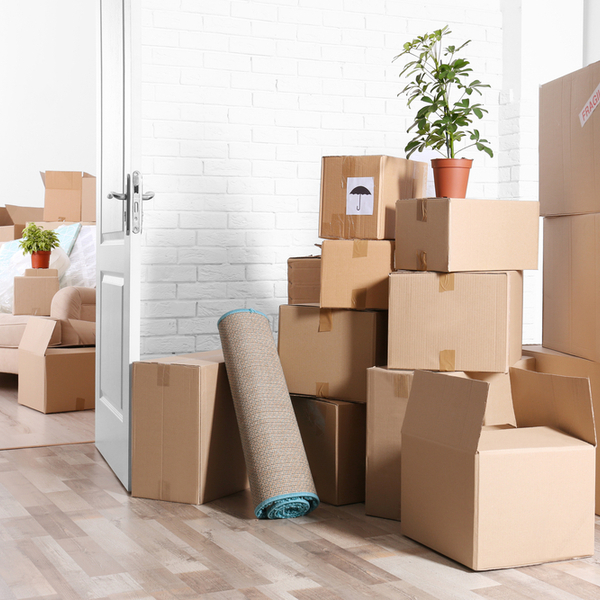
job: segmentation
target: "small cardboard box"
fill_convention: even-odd
[[[386,364],[387,331],[387,313],[383,311],[359,311],[340,309],[323,309],[313,306],[281,305],[279,314],[278,349],[288,388],[291,393],[365,403],[366,399],[366,371],[368,367]]]
[[[320,306],[324,308],[381,309],[386,310],[388,306],[388,278],[393,269],[394,242],[386,240],[324,240],[322,244]]]
[[[597,141],[600,124],[600,111],[596,109],[600,103],[600,61],[579,70],[540,86],[539,133],[539,195],[541,216],[593,213],[600,213],[600,189],[597,175],[600,170],[600,152]]]
[[[321,262],[321,256],[310,256],[306,257],[293,257],[288,259],[288,304],[319,304],[320,298]]]
[[[319,237],[323,238],[362,239],[386,239],[393,240],[395,236],[395,202],[400,198],[419,198],[425,196],[427,181],[427,164],[390,156],[325,156],[322,160]]]
[[[54,296],[59,289],[58,269],[26,269],[24,276],[18,276],[14,278],[13,302],[13,315],[25,315],[50,316],[51,303]]]
[[[133,364],[132,419],[132,496],[194,504],[202,504],[244,489],[248,486],[242,445],[221,350],[139,361]]]
[[[308,396],[290,395],[318,496],[321,501],[333,505],[342,505],[363,502],[365,498],[365,450],[366,406],[362,404]]]
[[[45,188],[45,200],[43,216],[44,221],[96,222],[96,177],[84,172],[52,171],[40,172]]]
[[[426,270],[443,272],[513,270],[538,269],[539,203],[526,201],[438,198],[425,199],[397,200],[396,205],[396,237],[395,268],[399,270]]]
[[[49,347],[54,331],[60,324],[51,319],[33,317],[29,319],[19,346],[18,355],[19,369],[18,392],[18,403],[29,407],[44,413],[51,413],[93,409],[95,405],[95,347],[56,348]]]
[[[541,346],[527,345],[523,347],[523,354],[530,357],[534,360],[534,365],[530,368],[539,372],[574,377],[585,377],[589,378],[595,417],[597,422],[600,417],[600,363],[562,353]],[[597,446],[596,461],[596,490],[595,513],[600,516],[600,446]]]
[[[484,427],[483,420],[489,384],[420,370],[415,374],[402,430],[402,530],[403,534],[475,570],[506,568],[594,555],[594,488],[596,440],[588,379],[564,377],[511,368],[511,382],[517,427]]]
[[[516,271],[480,273],[459,273],[441,274],[430,272],[398,271],[390,275],[389,331],[388,364],[390,368],[413,370],[422,369],[441,371],[506,372],[521,358],[523,294],[522,272]]]
[[[596,361],[600,361],[600,321],[597,317],[600,300],[600,274],[597,267],[598,257],[600,253],[600,214],[582,215],[544,218],[543,303],[543,322],[542,345],[555,350]]]
[[[411,387],[414,371],[390,369],[386,367],[373,367],[367,370],[367,457],[365,511],[368,515],[397,520],[401,519],[401,432]],[[509,424],[516,425],[511,393],[509,373],[499,373],[449,372],[448,375],[489,382],[489,390],[483,424],[487,426]],[[532,370],[535,366],[535,358],[523,357],[515,366]]]
[[[28,222],[40,220],[43,218],[43,208],[24,207],[9,205],[0,208],[0,242],[9,241],[22,238],[22,232]]]

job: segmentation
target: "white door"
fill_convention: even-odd
[[[130,490],[131,435],[130,414],[131,380],[131,363],[139,358],[140,347],[139,308],[139,256],[142,195],[141,174],[134,169],[139,168],[140,111],[138,58],[141,47],[138,34],[140,23],[136,0],[102,0],[100,4],[99,95],[99,144],[97,228],[97,297],[96,420],[96,446],[126,489]]]

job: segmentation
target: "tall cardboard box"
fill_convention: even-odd
[[[61,324],[51,319],[32,317],[28,321],[19,346],[18,357],[19,364],[18,403],[44,413],[64,412],[91,409],[95,408],[95,347],[49,347],[56,328]]]
[[[201,504],[246,489],[247,483],[244,456],[222,353],[220,350],[134,362],[133,369],[132,415],[132,496],[194,504]]]
[[[403,534],[475,570],[506,568],[590,556],[594,554],[594,490],[596,442],[588,379],[564,377],[511,368],[511,382],[517,427],[483,427],[483,421],[488,387],[487,383],[423,371],[415,372],[402,432],[402,528]]]
[[[7,205],[4,207],[0,207],[0,242],[9,241],[22,238],[22,232],[28,222],[41,220],[43,216],[43,208],[23,207],[19,206]]]
[[[598,146],[598,132],[600,128],[600,111],[596,109],[600,103],[600,61],[545,84],[540,89],[539,134],[539,195],[541,216],[551,216],[600,212],[600,182],[597,177],[600,170],[600,150]]]
[[[527,367],[539,372],[574,377],[584,377],[589,378],[591,388],[596,426],[597,431],[600,420],[600,363],[562,353],[536,345],[525,345],[522,353],[534,360],[533,366]],[[597,446],[596,461],[596,491],[595,512],[600,516],[600,447]],[[598,439],[598,430],[596,435]]]
[[[600,275],[597,258],[600,254],[600,214],[590,214],[544,218],[543,305],[543,322],[542,345],[551,349],[600,362],[600,317],[598,310],[600,299]]]
[[[309,304],[313,303],[318,304],[320,300],[321,256],[309,256],[307,257],[293,257],[288,259],[288,304]]]
[[[13,301],[13,315],[26,315],[49,316],[52,300],[59,288],[58,269],[26,269],[24,276],[18,276],[14,278]]]
[[[427,164],[395,157],[383,156],[325,156],[322,162],[319,234],[320,238],[365,239],[384,239],[393,240],[395,236],[395,202],[400,198],[419,198],[425,195],[427,183]]]
[[[334,505],[342,505],[363,502],[365,498],[365,452],[366,406],[363,404],[291,394],[291,399],[319,499],[323,502]]]
[[[395,268],[399,270],[424,270],[444,272],[474,271],[515,270],[537,269],[538,259],[539,203],[526,201],[439,198],[397,200],[396,205],[396,235]]]
[[[366,399],[366,371],[370,366],[384,365],[386,361],[387,333],[387,313],[383,311],[360,311],[340,309],[323,309],[313,306],[281,305],[279,315],[278,350],[283,370],[290,393],[365,403]]]
[[[96,177],[84,172],[54,171],[40,172],[45,188],[45,197],[43,221],[96,222]]]
[[[522,273],[518,271],[438,274],[432,272],[398,271],[390,275],[389,337],[388,364],[390,368],[413,370],[420,369],[447,371],[505,372],[521,358],[522,331],[523,283]]]

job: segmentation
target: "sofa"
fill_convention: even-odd
[[[33,318],[47,318],[56,320],[60,326],[56,327],[50,342],[51,346],[95,346],[96,292],[95,288],[79,287],[66,287],[59,290],[53,297],[49,317],[19,316],[4,313],[0,313],[0,372],[18,374],[18,348],[28,321]]]

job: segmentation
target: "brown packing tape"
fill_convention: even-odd
[[[394,385],[394,393],[395,397],[402,398],[408,398],[410,393],[411,381],[411,376],[407,374],[395,374],[393,379]]]
[[[362,310],[366,308],[367,298],[367,288],[362,288],[360,289],[356,289],[352,290],[351,301],[351,307],[357,309]]]
[[[439,292],[454,291],[455,282],[454,273],[448,273],[446,274],[441,274],[439,277]]]
[[[368,240],[354,240],[353,245],[353,251],[352,258],[362,258],[367,257],[368,253]]]
[[[421,252],[417,252],[417,266],[418,270],[425,271],[427,270],[427,253],[423,251],[419,251]]]
[[[419,199],[417,202],[417,221],[427,222],[427,199]]]
[[[315,396],[321,398],[325,398],[329,397],[329,383],[327,382],[316,382],[315,386]]]
[[[332,214],[328,229],[326,231],[330,236],[338,238],[342,238],[344,233],[345,225],[345,214]]]
[[[166,365],[158,364],[157,367],[157,387],[169,387],[170,383],[170,366]]]
[[[77,411],[84,410],[85,408],[85,399],[80,397],[78,397],[75,402],[76,408]]]
[[[455,350],[441,350],[439,356],[439,371],[455,371]]]
[[[319,323],[318,332],[328,332],[332,331],[333,325],[332,310],[327,308],[320,308],[319,315]]]

